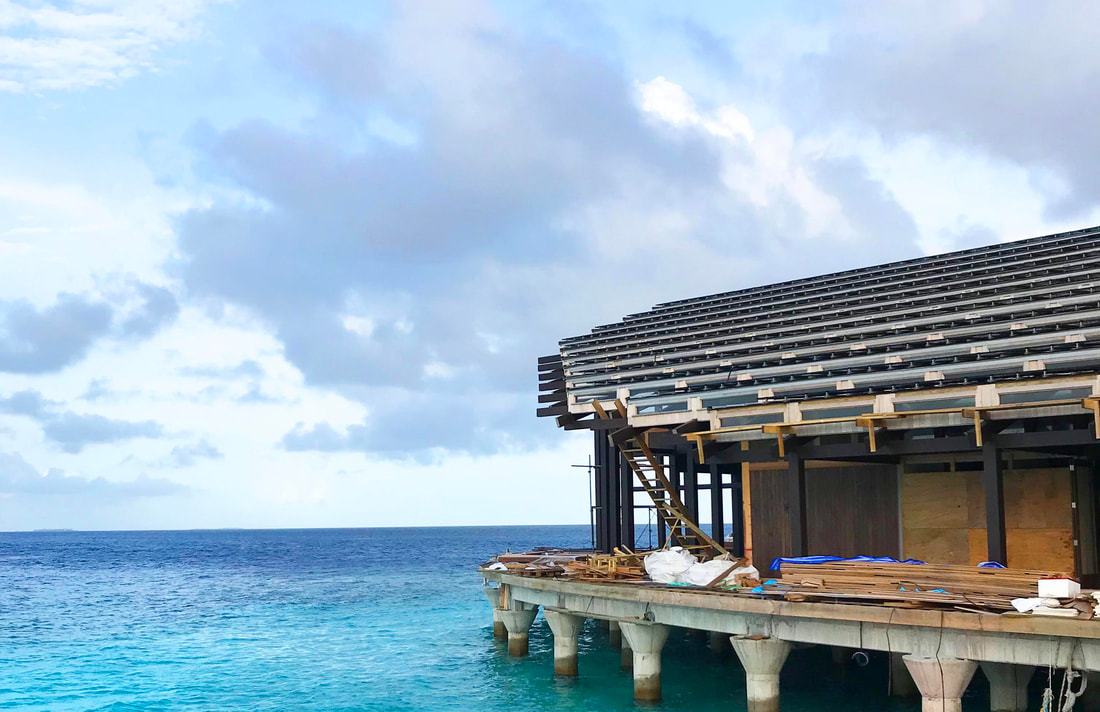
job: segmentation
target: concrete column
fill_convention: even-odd
[[[502,620],[507,630],[508,636],[508,650],[511,655],[518,656],[528,655],[529,635],[529,629],[538,611],[537,606],[531,606],[518,602],[513,602],[513,610],[500,610]]]
[[[922,696],[922,712],[961,712],[961,696],[965,691],[977,668],[977,663],[967,660],[930,658],[906,655],[903,660]]]
[[[634,698],[638,700],[655,701],[661,699],[661,682],[660,678],[661,664],[660,652],[669,635],[669,626],[657,624],[625,622],[620,625],[624,639],[633,653]]]
[[[990,684],[990,694],[991,712],[1027,712],[1027,686],[1036,668],[1029,666],[1001,663],[981,662],[980,666]]]
[[[622,637],[621,630],[618,621],[609,621],[609,638],[611,646],[616,649],[621,649],[622,643]]]
[[[896,697],[908,697],[920,694],[903,660],[905,653],[890,653],[889,681],[890,695]]]
[[[495,639],[507,639],[507,631],[502,620],[500,613],[500,588],[491,587],[484,587],[483,591],[491,604],[493,612],[493,633]]]
[[[740,636],[732,636],[730,641],[746,672],[746,682],[748,702],[748,712],[779,712],[779,688],[780,672],[790,651],[790,643],[777,639]]]
[[[544,609],[545,618],[553,633],[554,639],[554,673],[562,676],[575,677],[578,673],[578,634],[584,619],[580,617],[562,612]]]
[[[623,635],[622,642],[622,646],[620,650],[620,665],[622,670],[627,671],[632,670],[633,666],[633,652],[630,647],[628,640]]]
[[[729,637],[726,633],[713,632],[708,632],[708,642],[711,652],[720,657],[724,655],[729,648]]]

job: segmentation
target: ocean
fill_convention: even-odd
[[[553,677],[552,636],[541,615],[532,628],[529,658],[514,660],[492,636],[491,614],[475,566],[497,552],[543,546],[588,547],[587,526],[500,527],[231,531],[0,533],[0,709],[37,711],[271,711],[477,710],[481,712],[528,710],[634,710],[631,677],[619,669],[619,655],[595,621],[587,621],[580,642],[580,678],[569,680]],[[781,680],[784,711],[920,710],[919,700],[887,698],[885,662],[876,656],[869,666],[835,665],[824,648],[793,651]],[[664,650],[663,701],[649,710],[745,710],[744,679],[736,659],[715,657],[700,640],[675,630]],[[980,690],[963,702],[967,710],[989,709]]]

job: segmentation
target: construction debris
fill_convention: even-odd
[[[793,602],[822,602],[876,604],[888,607],[915,608],[945,608],[975,613],[1046,616],[1091,619],[1100,607],[1100,592],[1081,591],[1078,582],[1061,572],[902,562],[831,560],[815,563],[781,562],[779,578],[760,582],[758,571],[742,559],[724,556],[700,563],[690,552],[675,547],[652,552],[637,552],[618,548],[611,554],[549,549],[499,555],[482,568],[533,577],[565,577],[577,581],[682,586],[689,590],[714,590],[736,595],[774,597]]]
[[[567,573],[570,577],[580,580],[599,580],[603,581],[618,580],[626,580],[641,581],[645,579],[646,572],[643,566],[643,555],[632,552],[628,550],[616,549],[613,554],[595,554],[588,556],[587,560],[574,562],[567,567]]]
[[[496,556],[489,562],[482,565],[482,569],[507,571],[518,575],[537,577],[559,576],[566,573],[568,565],[587,559],[591,553],[586,551],[573,551],[543,547],[539,547],[528,552],[518,553],[507,552]]]

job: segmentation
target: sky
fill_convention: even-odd
[[[587,463],[592,439],[536,417],[537,357],[555,353],[557,341],[664,301],[1100,224],[1099,56],[1086,29],[1100,22],[1100,5],[1071,2],[523,2],[283,2],[279,0],[0,0],[0,529],[140,529],[585,523],[588,519]]]

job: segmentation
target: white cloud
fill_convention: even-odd
[[[735,107],[730,105],[720,107],[710,115],[704,115],[698,111],[694,101],[684,88],[662,76],[658,76],[651,81],[638,84],[643,111],[656,115],[665,121],[677,125],[700,126],[713,135],[731,139],[740,138],[750,142],[754,140],[755,135],[751,122],[748,117]]]
[[[0,299],[26,299],[38,305],[52,303],[60,291],[101,293],[117,291],[119,280],[129,273],[159,283],[165,282],[162,267],[171,257],[176,246],[171,227],[171,212],[191,203],[191,197],[156,184],[145,174],[115,176],[99,184],[36,174],[48,171],[22,166],[4,166],[0,173],[0,257],[5,258],[0,285]]]
[[[453,366],[441,361],[432,361],[425,364],[424,369],[424,374],[425,378],[441,380],[453,379],[458,371]]]
[[[685,88],[659,75],[655,79],[638,84],[642,110],[676,127],[692,127],[704,131],[715,139],[718,151],[724,155],[723,180],[732,193],[764,210],[786,200],[799,206],[806,216],[804,237],[851,238],[856,232],[846,219],[843,208],[838,200],[820,187],[811,174],[812,164],[820,155],[820,148],[811,142],[799,141],[788,128],[780,125],[757,131],[748,117],[735,106],[727,104],[709,112],[702,111]],[[679,223],[681,231],[689,222],[685,215],[666,214],[657,220],[659,232],[668,235]]]
[[[156,68],[154,57],[158,50],[191,37],[195,34],[199,16],[210,0],[76,0],[63,6],[0,0],[0,29],[7,34],[0,37],[0,91],[14,92],[80,89],[117,82]]]

